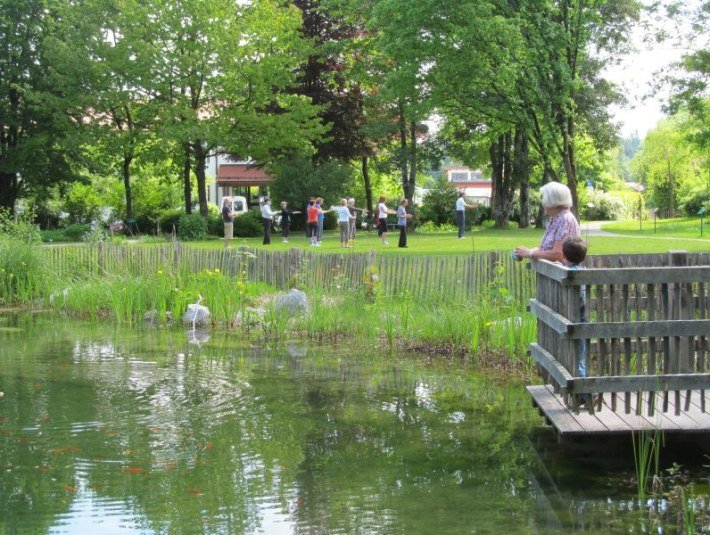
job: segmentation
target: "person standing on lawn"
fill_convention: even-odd
[[[264,228],[264,232],[263,245],[268,245],[270,244],[274,213],[271,209],[271,199],[265,199],[261,208],[262,217],[262,221]]]
[[[458,230],[458,239],[464,239],[465,223],[465,209],[467,208],[472,209],[478,206],[475,204],[467,204],[465,201],[465,195],[464,191],[460,191],[455,207]]]
[[[296,214],[300,214],[300,211],[295,211],[288,209],[286,200],[280,203],[280,208],[282,235],[282,241],[287,244],[290,230],[291,217]]]
[[[408,214],[406,210],[408,205],[408,201],[406,198],[401,201],[397,211],[398,220],[398,224],[400,231],[399,242],[398,247],[403,248],[407,248],[407,220],[412,218],[414,216],[412,214]]]
[[[385,203],[386,203],[386,197],[381,196],[377,207],[378,215],[378,235],[382,241],[382,245],[388,245],[387,236],[388,231],[387,224],[387,214],[397,214],[397,212],[388,208]]]
[[[233,236],[233,222],[235,214],[232,209],[231,197],[224,197],[223,201],[222,212],[221,210],[224,227],[224,248],[227,249],[229,248],[229,243]]]

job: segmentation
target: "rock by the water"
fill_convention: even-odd
[[[274,305],[274,309],[277,314],[282,314],[286,312],[292,317],[300,313],[305,313],[309,311],[309,305],[307,297],[305,293],[296,289],[292,289],[287,293],[277,298]]]
[[[193,326],[200,326],[202,327],[210,325],[211,313],[207,307],[197,304],[189,304],[187,310],[183,316],[182,320],[184,325]]]
[[[232,322],[235,327],[256,327],[262,324],[265,314],[265,309],[260,307],[246,307],[242,310],[239,310],[233,315]]]

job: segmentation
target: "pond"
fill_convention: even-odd
[[[650,526],[636,510],[633,458],[628,443],[610,456],[609,444],[562,449],[534,410],[524,386],[476,376],[467,366],[443,359],[358,351],[346,346],[312,348],[297,342],[255,348],[231,330],[196,337],[178,329],[123,328],[28,316],[0,315],[0,449],[0,533],[453,533],[636,533]],[[707,472],[700,462],[691,469],[677,468],[707,504]],[[675,517],[662,533],[677,533]]]

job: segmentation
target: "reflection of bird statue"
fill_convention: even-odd
[[[192,327],[193,332],[195,331],[197,315],[196,313],[193,318]],[[199,306],[203,298],[202,298],[201,294],[198,293],[198,299],[196,303],[194,303],[198,306]]]

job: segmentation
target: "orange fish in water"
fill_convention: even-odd
[[[142,473],[146,471],[143,468],[139,467],[129,467],[125,466],[121,468],[123,472],[132,473]]]
[[[64,485],[63,490],[70,492],[76,492],[76,488],[73,486],[65,486]]]

